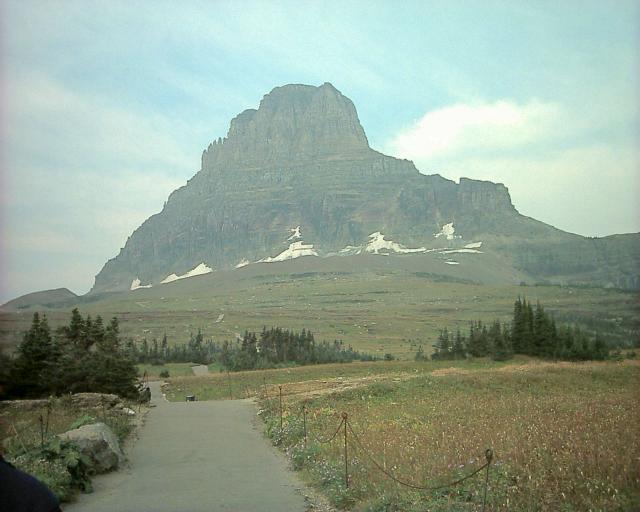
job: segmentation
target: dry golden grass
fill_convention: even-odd
[[[471,471],[484,463],[484,448],[493,447],[496,456],[489,496],[490,510],[633,510],[640,495],[640,417],[637,394],[640,382],[640,366],[638,361],[595,363],[543,363],[533,361],[495,368],[447,368],[403,378],[396,376],[314,398],[302,393],[286,396],[285,439],[278,439],[294,453],[301,448],[299,421],[300,401],[306,400],[309,412],[308,425],[318,435],[327,436],[340,421],[340,411],[347,411],[354,430],[359,435],[366,450],[398,478],[418,484],[441,482]],[[352,442],[350,499],[345,502],[364,509],[364,501],[395,500],[403,505],[399,510],[468,510],[480,507],[481,478],[453,492],[420,495],[393,482],[374,467]],[[316,447],[317,456],[309,470],[314,479],[324,486],[330,473],[340,467],[343,447],[336,443]],[[273,400],[266,420],[272,431],[277,413],[277,405]]]

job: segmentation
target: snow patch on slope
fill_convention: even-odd
[[[445,250],[440,253],[443,254],[464,253],[481,254],[483,252],[475,249],[463,248],[461,249],[457,249]]]
[[[379,254],[383,251],[402,253],[417,253],[426,251],[426,247],[411,249],[390,240],[385,240],[384,235],[380,232],[376,232],[369,235],[370,240],[369,241],[364,248],[364,252],[375,254]]]
[[[362,251],[363,247],[361,246],[353,246],[349,245],[344,248],[340,250],[338,254],[343,255],[347,255],[360,254]]]
[[[258,260],[258,263],[262,263],[279,262],[293,259],[305,256],[318,256],[318,253],[314,249],[312,244],[306,244],[302,241],[290,243],[289,248],[274,257],[268,257]]]
[[[293,241],[302,238],[301,233],[301,226],[299,225],[295,228],[290,229],[290,230],[292,234],[286,239],[289,241]]]
[[[451,222],[442,226],[441,231],[432,235],[436,238],[444,237],[447,240],[453,240],[456,238],[462,238],[454,234],[455,230],[453,222]]]
[[[213,269],[209,267],[204,263],[201,263],[191,270],[184,274],[179,276],[174,273],[169,275],[165,279],[161,281],[161,284],[164,284],[183,279],[206,274],[213,272]]]
[[[425,247],[415,248],[408,248],[403,245],[390,240],[385,240],[385,235],[380,232],[376,232],[369,235],[369,240],[365,245],[357,246],[347,246],[338,252],[342,255],[357,255],[365,253],[380,255],[387,255],[391,253],[407,254],[408,253],[422,253],[429,252]]]
[[[236,265],[235,266],[236,269],[244,267],[250,264],[250,262],[248,259],[244,258]]]
[[[139,278],[135,278],[132,282],[130,288],[131,291],[138,289],[142,289],[151,288],[153,284],[143,285],[142,285],[140,280]]]

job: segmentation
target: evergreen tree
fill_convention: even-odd
[[[534,313],[531,304],[524,300],[523,299],[522,307],[523,327],[522,348],[522,353],[529,355],[535,355],[534,326]]]
[[[119,343],[111,344],[105,343],[106,335],[100,316],[93,321],[90,316],[83,320],[76,308],[72,313],[70,324],[58,330],[56,336],[52,338],[46,317],[40,318],[38,314],[34,314],[31,328],[25,333],[23,341],[18,347],[17,356],[12,365],[9,395],[16,396],[33,397],[72,392],[86,391],[115,393],[127,396],[133,396],[137,393],[135,385],[137,370],[132,359],[117,349]]]
[[[161,344],[161,356],[163,361],[167,361],[166,360],[168,356],[168,342],[167,335],[168,334],[164,333]]]
[[[492,327],[492,359],[498,361],[503,361],[511,358],[513,354],[511,347],[511,343],[508,334],[505,329],[502,328],[500,323],[497,320]]]
[[[79,312],[78,308],[74,308],[72,311],[72,315],[71,320],[69,326],[63,328],[67,339],[75,346],[79,345],[84,331],[85,331],[85,324],[83,319]]]
[[[452,355],[451,352],[451,347],[449,333],[446,327],[442,330],[441,330],[437,341],[434,347],[435,350],[432,356],[432,359],[450,359]]]
[[[152,340],[152,342],[150,350],[150,357],[151,363],[156,365],[160,364],[159,357],[159,345],[157,339],[154,337]]]
[[[149,352],[149,345],[147,340],[145,336],[142,341],[141,346],[139,352],[140,357],[139,362],[147,363],[149,360],[150,353]]]
[[[511,335],[512,337],[513,350],[517,353],[523,353],[524,349],[525,324],[523,310],[523,305],[519,296],[514,304]]]
[[[117,318],[113,317],[110,322],[105,331],[104,340],[106,350],[117,350],[119,347],[119,322]]]
[[[452,349],[453,357],[456,359],[465,359],[466,355],[465,343],[462,335],[461,334],[460,329],[457,329]]]
[[[9,378],[9,394],[22,397],[37,397],[45,393],[48,387],[48,382],[55,376],[59,355],[52,339],[46,316],[40,317],[36,311],[33,316],[30,329],[24,334],[23,339],[17,349],[17,357],[13,363]]]
[[[600,333],[596,333],[593,350],[592,351],[592,358],[596,360],[604,360],[608,358],[609,352],[605,342],[599,334]]]

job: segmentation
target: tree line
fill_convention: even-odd
[[[129,356],[133,360],[137,363],[144,363],[156,365],[162,365],[169,362],[174,363],[178,363],[189,362],[201,364],[209,364],[217,360],[217,357],[221,350],[221,346],[212,340],[205,340],[202,333],[199,329],[196,335],[191,334],[188,342],[184,343],[170,344],[165,333],[160,343],[155,337],[150,343],[145,337],[141,342],[136,342],[131,339],[126,340],[125,351]]]
[[[331,343],[325,341],[317,342],[312,332],[304,329],[299,333],[277,327],[264,328],[260,334],[247,331],[240,340],[219,343],[205,339],[200,330],[185,343],[170,345],[165,333],[160,343],[155,338],[150,343],[144,338],[140,343],[130,339],[123,341],[120,337],[118,320],[114,316],[106,326],[101,316],[83,318],[77,309],[73,309],[69,323],[52,332],[46,316],[34,313],[30,329],[25,332],[13,358],[0,354],[0,398],[31,398],[81,392],[102,392],[134,397],[138,394],[137,382],[138,376],[137,364],[144,363],[161,365],[167,362],[190,362],[202,364],[217,362],[230,371],[269,368],[285,365],[299,365],[372,360],[376,358],[359,352],[337,340]]]
[[[337,340],[331,343],[325,341],[317,342],[311,331],[304,329],[299,333],[276,327],[267,330],[265,326],[259,336],[254,332],[246,331],[241,341],[235,343],[223,342],[219,355],[218,361],[226,368],[232,371],[270,368],[290,364],[302,365],[350,362],[356,360],[375,360],[375,357],[355,350],[350,346],[345,347],[343,341]]]
[[[513,314],[511,323],[505,323],[495,320],[488,326],[480,321],[471,322],[467,336],[462,334],[459,329],[454,334],[446,328],[442,329],[434,347],[433,359],[463,359],[469,357],[491,357],[495,360],[505,360],[511,358],[515,353],[549,359],[577,361],[584,360],[604,360],[610,355],[607,345],[598,333],[593,338],[577,326],[565,325],[557,326],[554,318],[544,308],[540,302],[534,306],[525,299],[518,298],[514,304]],[[420,346],[416,355],[417,360],[426,358]]]
[[[276,327],[263,328],[259,335],[254,332],[246,331],[240,340],[217,342],[205,339],[200,329],[195,335],[191,334],[188,342],[170,345],[165,334],[159,343],[155,338],[149,343],[145,338],[139,343],[128,340],[125,350],[135,362],[159,365],[169,362],[192,362],[202,364],[210,364],[216,362],[229,371],[272,368],[285,365],[301,365],[350,362],[356,360],[375,360],[375,357],[355,350],[350,346],[345,346],[341,340],[317,342],[312,332],[303,328],[300,333]]]

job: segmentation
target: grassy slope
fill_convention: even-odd
[[[458,255],[459,269],[436,260],[418,257],[329,258],[324,260],[305,258],[282,264],[253,265],[236,271],[216,273],[150,289],[108,296],[79,306],[83,313],[119,316],[123,336],[161,338],[166,331],[170,343],[187,341],[189,333],[202,329],[206,336],[217,340],[232,339],[246,329],[255,330],[274,325],[295,329],[310,328],[319,340],[341,339],[358,349],[382,355],[387,352],[403,357],[410,357],[421,342],[427,352],[442,326],[466,328],[470,320],[480,318],[489,321],[497,317],[508,321],[516,295],[525,295],[532,301],[540,300],[561,319],[596,319],[609,330],[616,330],[620,336],[629,338],[631,329],[639,330],[637,294],[613,290],[557,287],[553,286],[523,287],[511,284],[504,278],[500,284],[475,284],[465,281],[475,274],[489,282],[498,282],[496,261],[483,255]],[[17,341],[19,332],[28,328],[32,312],[0,313],[0,333],[5,340]],[[59,325],[68,321],[69,309],[47,310],[52,325]]]

